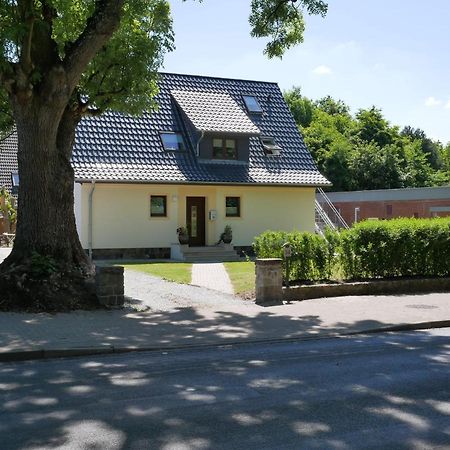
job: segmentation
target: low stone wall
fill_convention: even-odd
[[[133,248],[93,249],[93,260],[103,259],[105,260],[112,259],[170,259],[171,248],[163,248]]]
[[[450,292],[450,278],[437,278],[382,280],[359,282],[336,284],[327,284],[309,285],[293,286],[289,288],[283,288],[283,300],[288,301],[294,301],[326,297],[370,295],[408,294],[438,292]]]
[[[120,266],[97,266],[96,269],[95,282],[96,294],[98,299],[101,304],[109,308],[121,308],[124,304],[124,268]]]

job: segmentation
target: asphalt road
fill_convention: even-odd
[[[0,365],[0,449],[156,449],[376,449],[450,449],[450,328],[432,331],[274,344],[248,345],[205,350],[130,354],[4,364]]]

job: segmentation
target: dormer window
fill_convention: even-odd
[[[243,99],[247,109],[249,113],[252,113],[261,114],[263,111],[259,103],[256,98],[256,97],[248,95],[242,95]]]
[[[169,151],[185,151],[185,146],[184,141],[181,133],[173,132],[161,132],[160,134],[164,149],[164,150]]]
[[[279,156],[281,151],[281,147],[275,143],[274,139],[271,137],[261,137],[261,141],[266,154],[266,155],[271,156]]]
[[[229,139],[213,138],[213,159],[232,160],[236,160],[238,159],[236,143],[236,139]]]

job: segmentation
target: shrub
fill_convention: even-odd
[[[327,230],[324,237],[306,232],[267,231],[256,237],[253,246],[256,256],[260,258],[283,258],[283,244],[287,242],[291,244],[292,252],[289,279],[312,281],[331,279],[335,269],[340,269],[345,279],[366,279],[384,277],[417,276],[450,276],[450,218],[420,219],[409,219],[403,218],[384,221],[367,221],[356,224],[350,229],[340,233]]]
[[[384,221],[367,221],[356,224],[349,230],[344,231],[341,236],[340,261],[345,277],[353,279],[385,277],[410,276],[448,276],[450,272],[450,218],[424,219],[403,219]]]
[[[339,241],[339,237],[338,233],[327,231],[326,233],[327,239],[312,233],[295,231],[291,232],[277,231],[266,231],[255,238],[253,245],[255,253],[258,258],[283,258],[283,244],[287,242],[291,245],[292,253],[290,260],[290,267],[289,280],[306,280],[310,281],[330,279],[335,261],[335,254]],[[283,259],[283,269],[285,263]]]

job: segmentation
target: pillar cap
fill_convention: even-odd
[[[282,262],[282,259],[280,258],[257,258],[256,260],[256,264],[259,265],[268,265],[280,263]]]

